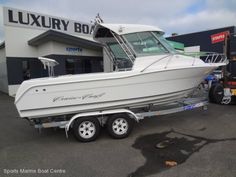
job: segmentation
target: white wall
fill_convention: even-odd
[[[37,57],[42,56],[53,54],[53,43],[54,42],[50,41],[45,43],[44,44],[37,47],[36,47],[38,52],[37,55]]]
[[[28,45],[28,41],[33,38],[46,31],[42,30],[32,29],[25,28],[13,27],[9,26],[5,26],[5,37],[6,55],[8,57],[37,57],[38,55],[38,53],[37,48],[36,48],[32,46]]]
[[[5,26],[5,34],[6,56],[9,57],[30,57],[34,58],[35,57],[53,54],[72,55],[93,56],[103,56],[102,52],[84,48],[82,48],[82,52],[73,53],[66,50],[67,47],[80,47],[78,46],[74,46],[56,42],[52,41],[43,44],[39,46],[32,46],[28,45],[28,41],[33,38],[45,32],[46,31],[42,30],[27,28],[17,27]]]
[[[64,44],[63,43],[53,42],[53,52],[52,54],[70,55],[83,56],[100,56],[102,57],[103,55],[102,50],[100,51],[93,50],[80,47],[81,46],[76,46]],[[74,51],[68,51],[65,49],[69,47],[74,48],[74,47],[76,48],[78,47],[82,49],[82,51],[80,52],[76,51],[72,52]]]
[[[20,86],[21,85],[9,85],[8,87],[9,91],[9,93],[8,91],[9,96],[15,97],[17,91]]]
[[[44,56],[52,54],[62,55],[66,55],[83,56],[98,56],[102,57],[103,56],[102,51],[98,51],[84,48],[77,46],[69,45],[56,42],[52,41],[51,41],[44,43],[44,44],[37,47],[38,51],[38,56]],[[65,50],[68,48],[79,48],[83,50],[81,51],[71,51]]]
[[[196,52],[200,52],[200,46],[193,46],[189,47],[186,47],[184,48],[184,52],[190,53],[194,52],[192,53]]]
[[[5,48],[1,48],[3,49],[0,49],[0,91],[7,93],[8,93],[8,81],[7,72],[6,57]]]

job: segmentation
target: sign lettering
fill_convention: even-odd
[[[65,19],[58,17],[54,17],[37,13],[20,10],[17,9],[4,7],[4,23],[7,27],[8,26],[27,27],[48,30],[50,29],[64,32],[68,33],[73,34],[85,35],[91,37],[91,35],[93,31],[94,26],[88,23],[81,22]]]
[[[68,47],[67,46],[66,51],[71,52],[82,52],[82,48],[76,47]]]
[[[212,44],[213,44],[224,41],[226,38],[228,34],[229,36],[229,31],[225,31],[223,32],[211,35],[211,40]]]

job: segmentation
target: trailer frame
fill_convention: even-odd
[[[161,106],[149,104],[148,106],[137,109],[131,109],[127,108],[121,109],[115,109],[100,111],[89,112],[83,113],[79,113],[72,116],[70,120],[56,121],[41,123],[36,124],[33,126],[41,131],[42,128],[51,128],[56,127],[65,129],[65,134],[67,139],[68,137],[68,131],[72,128],[75,121],[75,120],[86,117],[95,117],[98,119],[101,126],[104,126],[109,118],[109,116],[119,114],[125,114],[129,115],[130,118],[135,120],[137,122],[141,122],[139,121],[143,119],[149,117],[165,115],[176,113],[184,111],[192,110],[196,108],[203,108],[203,110],[207,110],[208,108],[208,100],[206,96],[202,96],[200,97],[186,98],[180,101],[179,101],[169,104]]]

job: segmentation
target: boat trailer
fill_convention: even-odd
[[[74,114],[69,120],[57,121],[51,121],[43,123],[35,123],[33,126],[41,131],[42,128],[54,128],[52,127],[64,128],[67,139],[68,137],[68,130],[73,129],[75,136],[79,141],[86,142],[95,140],[97,138],[100,128],[105,125],[108,129],[108,133],[114,138],[118,139],[127,137],[130,133],[133,127],[133,122],[138,122],[145,118],[170,114],[185,111],[192,110],[196,108],[201,108],[207,111],[208,101],[205,96],[204,97],[188,98],[171,104],[160,106],[150,105],[145,107],[133,109],[126,108],[122,109],[116,109],[90,112]]]

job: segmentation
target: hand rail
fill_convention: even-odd
[[[148,68],[154,64],[168,57],[171,57],[172,59],[173,55],[174,54],[169,54],[171,55],[167,55],[157,60],[156,60],[142,70],[139,72],[143,72]],[[166,68],[168,64],[167,62],[167,65],[164,67]],[[168,61],[169,61],[169,60],[168,59]]]
[[[195,59],[197,58],[201,58],[206,63],[225,63],[227,62],[227,58],[225,54],[221,53],[211,52],[185,52],[187,53],[183,53],[183,55],[190,56],[191,56],[195,58],[193,61],[192,66],[196,65],[195,64]]]
[[[117,42],[123,50],[131,62],[132,63],[134,63],[135,58],[133,54],[129,48],[125,43],[125,42],[122,38],[122,37],[118,35],[114,32],[110,30],[111,33]]]
[[[203,61],[206,63],[227,63],[227,58],[224,54],[212,52],[200,52],[194,53],[188,52],[190,53],[183,53],[182,55],[190,56],[194,58],[194,59],[191,65],[194,66],[195,64],[196,59],[198,58],[198,59],[202,57],[204,57]],[[167,55],[157,60],[156,60],[139,72],[144,72],[145,70],[154,64],[168,57],[170,57],[167,61],[165,66],[164,69],[166,69],[172,58],[175,54],[171,54]],[[178,54],[181,55],[181,54],[182,53]],[[205,62],[204,60],[205,58]]]

